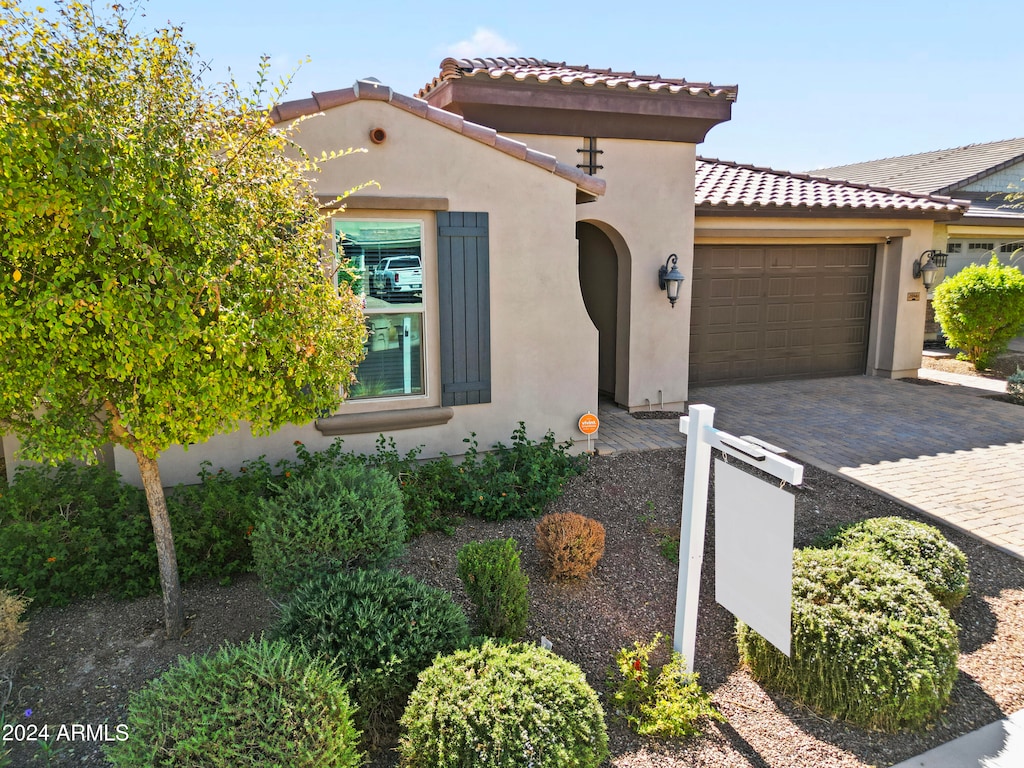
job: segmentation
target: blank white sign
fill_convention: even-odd
[[[790,655],[792,568],[795,502],[793,494],[782,490],[716,458],[715,467],[715,569],[716,601],[742,620],[786,655]]]

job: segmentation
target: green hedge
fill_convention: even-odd
[[[740,621],[738,625],[739,654],[757,680],[821,712],[865,728],[892,731],[905,727],[919,727],[931,721],[947,704],[957,673],[958,647],[957,628],[947,612],[928,592],[922,581],[871,552],[809,549],[793,553],[792,655],[789,659]]]
[[[288,592],[313,574],[362,567],[379,567],[387,564],[404,550],[406,533],[401,494],[395,481],[385,471],[352,463],[316,466],[307,474],[292,478],[279,495],[261,500],[257,523],[251,537],[256,570],[266,587],[273,592]]]
[[[985,369],[991,357],[1005,349],[1010,341],[1024,330],[1024,275],[1017,267],[1001,265],[997,256],[993,256],[988,265],[971,264],[938,285],[934,292],[933,307],[944,334],[951,345],[961,349],[964,357],[972,362],[979,371]]]
[[[882,517],[869,519],[844,526],[829,532],[817,542],[817,546],[829,548],[836,547],[872,552],[900,566],[923,581],[931,594],[946,608],[955,608],[969,592],[969,569],[966,556],[959,548],[947,540],[938,529],[933,526],[899,517]]]
[[[352,724],[352,709],[341,677],[329,664],[283,642],[252,641],[241,645],[224,647],[210,656],[185,659],[130,697],[126,727],[127,740],[106,748],[106,757],[115,768],[238,768],[245,765],[266,768],[348,768],[360,765],[363,759],[358,749],[359,734]]]
[[[373,742],[381,740],[395,724],[420,672],[438,655],[463,646],[469,641],[469,626],[465,615],[448,593],[393,571],[357,571],[322,575],[299,586],[285,605],[275,631],[278,636],[299,644],[331,660],[349,685],[350,694],[358,706],[357,720]]]
[[[401,721],[404,731],[399,748],[404,768],[466,768],[474,765],[501,768],[595,768],[608,757],[607,736],[601,704],[578,667],[548,651],[529,644],[496,644],[488,640],[482,646],[438,658],[420,677]]]

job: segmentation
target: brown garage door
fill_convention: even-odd
[[[695,246],[689,372],[691,384],[735,383],[834,375],[861,374],[865,372],[875,246]]]

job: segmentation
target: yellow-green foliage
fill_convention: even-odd
[[[964,356],[979,370],[983,370],[992,356],[1005,349],[1010,340],[1024,330],[1024,275],[1018,267],[1000,265],[998,257],[994,256],[988,265],[971,264],[938,285],[935,290],[933,304],[935,315],[951,345],[960,348]]]
[[[651,655],[657,653],[661,645],[668,646],[667,637],[658,632],[650,643],[635,642],[633,648],[621,648],[616,655],[616,668],[609,675],[610,704],[615,714],[625,719],[632,729],[641,735],[676,738],[701,735],[697,723],[703,718],[724,722],[724,717],[712,704],[710,696],[698,684],[699,674],[687,672],[685,659],[679,652],[672,652],[667,661],[663,663],[653,682]]]

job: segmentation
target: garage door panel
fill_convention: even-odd
[[[699,246],[695,248],[690,370],[693,384],[737,382],[863,373],[865,366],[874,260],[874,246]]]
[[[772,277],[768,279],[768,290],[767,295],[772,298],[785,297],[791,296],[793,291],[792,280],[789,278]]]

